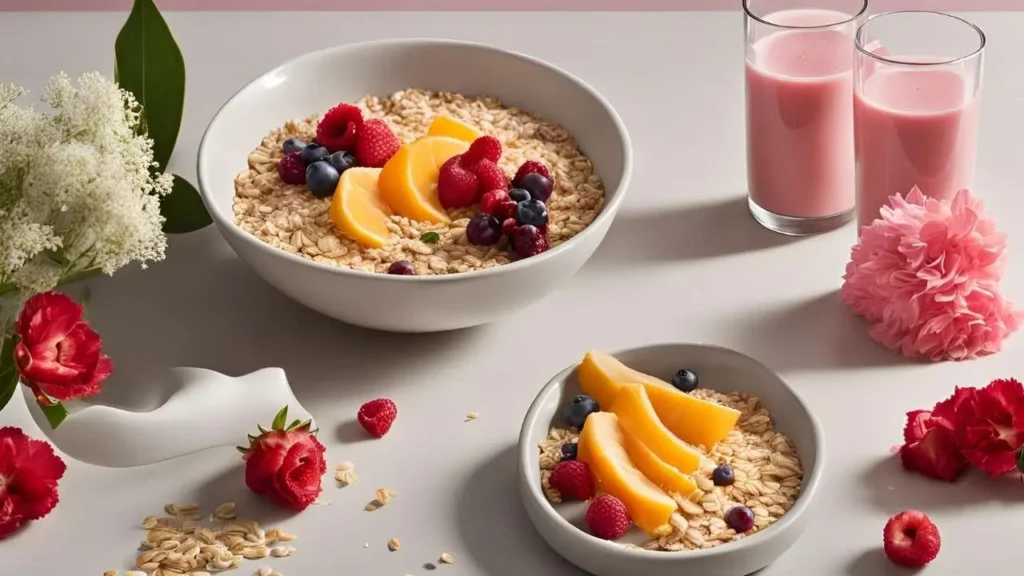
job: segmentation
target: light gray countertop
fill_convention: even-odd
[[[457,563],[436,569],[439,576],[577,575],[534,532],[517,498],[514,451],[522,416],[546,379],[593,347],[611,350],[662,341],[701,341],[737,348],[779,370],[807,399],[827,432],[828,467],[811,530],[763,576],[794,574],[872,576],[903,573],[890,566],[879,551],[885,518],[907,507],[925,510],[940,527],[944,549],[927,574],[1011,574],[1019,560],[1019,534],[1024,533],[1024,486],[1014,481],[993,481],[973,472],[953,486],[904,473],[888,450],[900,442],[904,411],[929,407],[959,385],[981,385],[996,377],[1019,376],[1024,336],[1014,336],[1003,354],[964,364],[911,365],[877,347],[838,301],[836,292],[855,234],[852,225],[827,235],[791,241],[756,228],[745,209],[741,15],[737,13],[171,13],[167,17],[183,49],[188,68],[187,111],[171,169],[194,179],[195,153],[205,125],[220,104],[246,81],[289,57],[332,44],[388,37],[430,36],[482,41],[525,52],[563,66],[595,86],[615,105],[630,130],[637,161],[630,193],[603,246],[570,283],[539,304],[498,324],[450,334],[406,336],[362,331],[319,316],[276,293],[235,257],[213,228],[172,240],[166,262],[94,281],[90,315],[117,367],[106,396],[116,403],[147,407],[158,400],[143,386],[148,372],[178,365],[206,367],[237,376],[268,365],[284,367],[298,397],[319,421],[330,468],[345,459],[356,463],[359,483],[343,489],[325,481],[330,504],[290,517],[257,504],[244,487],[238,453],[226,447],[139,469],[105,469],[72,461],[60,486],[61,502],[52,515],[0,544],[0,575],[98,576],[106,569],[128,567],[142,533],[137,522],[172,501],[215,505],[230,499],[299,535],[296,557],[247,565],[275,565],[286,576],[426,574],[423,565],[448,551]],[[1024,212],[1020,169],[1024,153],[1024,78],[1019,67],[1024,48],[1024,13],[968,13],[989,36],[976,191],[1010,234],[1011,258],[1003,289],[1024,301],[1024,233],[1012,221]],[[0,19],[0,79],[38,90],[49,74],[112,70],[112,45],[124,14],[5,14]],[[381,395],[395,399],[401,415],[390,435],[379,441],[361,441],[351,422],[361,402]],[[0,422],[42,437],[18,396],[0,417]],[[395,502],[372,514],[362,510],[380,486],[397,491]],[[393,554],[384,545],[393,536],[403,543]],[[476,411],[480,419],[464,423],[465,413]]]

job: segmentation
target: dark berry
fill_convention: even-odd
[[[575,460],[577,457],[578,449],[578,445],[574,442],[569,443],[561,445],[561,460]]]
[[[471,219],[466,228],[466,236],[470,243],[479,246],[487,246],[495,244],[501,239],[502,231],[502,225],[494,216],[482,213],[476,215]]]
[[[293,137],[286,140],[283,144],[283,150],[285,154],[290,154],[294,152],[301,152],[307,145],[303,140]]]
[[[325,159],[330,155],[326,148],[314,144],[310,144],[301,150],[301,157],[304,163],[308,166],[314,163]]]
[[[515,230],[518,225],[514,218],[507,218],[502,224],[502,233],[507,236],[511,237]]]
[[[600,409],[598,402],[586,395],[578,395],[571,400],[570,404],[564,409],[564,417],[567,424],[571,427],[578,429],[582,429],[586,419],[591,413],[598,412]]]
[[[345,172],[349,168],[356,166],[356,161],[354,155],[348,152],[340,151],[331,154],[328,158],[328,161],[340,174]]]
[[[537,227],[528,224],[516,227],[511,237],[511,243],[515,252],[519,257],[524,258],[537,255],[547,250],[549,246],[547,236],[541,233]]]
[[[545,203],[551,196],[553,189],[553,182],[549,179],[538,173],[529,173],[524,176],[517,186],[526,190],[530,195],[534,199]]]
[[[520,188],[515,188],[508,192],[509,197],[518,203],[528,200],[531,198],[530,194],[527,190]]]
[[[414,275],[415,273],[412,263],[407,260],[399,260],[391,264],[388,269],[388,274],[397,275]]]
[[[299,185],[305,184],[306,180],[305,174],[306,170],[306,165],[301,161],[301,152],[292,152],[284,156],[280,161],[278,165],[278,171],[282,180],[288,184]]]
[[[698,378],[696,373],[689,369],[684,368],[677,371],[672,379],[673,386],[680,390],[687,393],[692,391],[698,387]]]
[[[726,464],[721,464],[713,470],[712,478],[715,486],[725,486],[732,485],[735,480],[734,472],[730,465]]]
[[[743,506],[734,506],[727,511],[726,516],[726,521],[729,527],[736,531],[739,534],[745,533],[753,528],[755,521],[754,515],[750,508]]]
[[[534,199],[519,202],[516,211],[515,218],[520,225],[531,225],[538,228],[548,225],[548,212],[546,206],[542,201]]]
[[[317,197],[324,198],[332,196],[336,189],[340,176],[337,170],[328,162],[320,161],[309,165],[306,169],[306,184],[310,191]]]

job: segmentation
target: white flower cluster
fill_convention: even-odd
[[[15,101],[27,92],[20,87],[0,85],[0,295],[26,296],[51,289],[63,281],[94,271],[110,274],[129,263],[162,260],[166,245],[159,208],[160,196],[171,192],[172,175],[156,173],[151,140],[143,133],[139,105],[131,94],[97,73],[86,73],[74,83],[62,74],[52,77],[44,89],[42,101],[52,109],[46,114],[18,106]]]

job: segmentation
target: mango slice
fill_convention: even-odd
[[[468,150],[469,142],[445,136],[425,136],[410,143],[402,145],[382,169],[379,180],[380,197],[399,215],[415,220],[436,223],[449,223],[450,219],[440,202],[437,190],[440,167],[449,159]]]
[[[387,244],[391,236],[391,230],[386,226],[392,213],[391,208],[381,199],[378,187],[379,175],[382,169],[357,167],[349,169],[342,173],[329,209],[329,217],[337,229],[350,238],[369,248],[380,248]]]
[[[577,458],[588,464],[594,477],[596,490],[610,494],[623,501],[633,522],[651,536],[667,535],[672,529],[669,523],[670,516],[677,508],[676,502],[642,473],[631,461],[624,446],[625,439],[616,415],[609,412],[596,412],[589,415],[579,438]]]
[[[643,386],[659,419],[674,435],[685,442],[710,448],[725,438],[735,426],[740,416],[740,412],[732,408],[693,397],[674,388],[671,384],[628,367],[614,357],[599,351],[591,350],[585,356],[578,370],[580,384],[584,392],[596,400],[604,407],[610,407],[622,386],[631,383],[639,383]]]
[[[470,143],[476,139],[483,135],[483,133],[469,125],[453,118],[446,116],[437,116],[431,122],[427,131],[427,136],[446,136]]]
[[[627,384],[622,386],[611,406],[611,411],[618,416],[620,425],[625,435],[631,436],[641,442],[662,460],[682,472],[691,473],[700,467],[702,455],[697,449],[678,438],[660,421],[646,393],[644,386],[640,384]]]
[[[633,436],[625,435],[624,440],[624,446],[630,459],[638,469],[650,480],[666,492],[674,493],[687,497],[697,489],[695,481],[689,476],[681,472],[661,459],[645,445]]]

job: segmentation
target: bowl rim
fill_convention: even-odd
[[[217,110],[207,125],[199,144],[196,163],[199,194],[212,219],[222,231],[228,230],[243,242],[269,254],[334,275],[399,282],[451,282],[514,273],[518,270],[543,262],[569,250],[577,244],[576,240],[591,235],[603,223],[614,218],[631,180],[633,165],[632,144],[624,122],[610,102],[588,83],[559,66],[523,53],[479,42],[427,37],[381,39],[337,45],[312,51],[293,57],[254,77],[233,93]],[[232,217],[221,213],[208,191],[210,177],[207,173],[204,160],[208,153],[208,137],[226,110],[245,92],[253,86],[293,65],[322,58],[334,53],[384,46],[417,44],[460,47],[511,56],[548,70],[564,77],[590,95],[605,111],[617,132],[623,148],[623,170],[619,185],[593,221],[584,229],[558,246],[539,255],[514,261],[504,265],[455,274],[433,275],[390,275],[319,263],[270,246],[238,227]],[[608,191],[606,187],[605,194],[607,201]]]
[[[811,410],[806,401],[782,376],[757,359],[731,348],[719,345],[696,342],[671,341],[643,345],[615,350],[607,353],[615,358],[653,348],[688,347],[711,348],[739,356],[772,374],[793,396],[797,404],[806,413],[813,432],[813,447],[815,462],[810,474],[806,479],[806,486],[792,508],[780,519],[764,530],[726,545],[700,550],[688,550],[684,553],[676,554],[630,547],[598,538],[572,524],[556,511],[544,495],[538,483],[529,481],[528,471],[537,446],[530,439],[530,432],[538,418],[542,402],[550,393],[552,388],[580,366],[580,361],[575,362],[557,373],[544,385],[531,404],[524,418],[518,443],[519,460],[517,470],[520,482],[528,485],[528,492],[549,522],[563,532],[572,533],[588,548],[638,561],[665,563],[681,561],[694,557],[709,558],[726,555],[756,546],[783,533],[800,516],[806,512],[812,501],[822,480],[825,463],[825,444],[824,433],[819,420]]]

